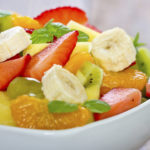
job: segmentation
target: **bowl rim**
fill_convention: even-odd
[[[61,136],[67,135],[81,133],[79,132],[85,131],[89,129],[93,128],[97,126],[103,126],[109,123],[116,121],[120,119],[122,119],[130,115],[132,115],[138,111],[143,109],[148,106],[150,107],[150,100],[147,100],[147,101],[127,111],[112,117],[99,121],[93,122],[84,126],[80,127],[73,128],[69,129],[57,130],[50,130],[34,129],[22,128],[10,126],[2,125],[0,125],[0,132],[3,131],[12,132],[20,134],[28,135],[33,136],[47,136],[51,135],[56,137]]]

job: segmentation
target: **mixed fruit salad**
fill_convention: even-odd
[[[150,52],[144,46],[144,44],[139,42],[139,32],[134,38],[129,35],[121,28],[117,27],[103,32],[88,23],[87,17],[84,11],[78,8],[65,6],[47,10],[36,17],[32,18],[26,16],[22,16],[14,12],[0,11],[0,124],[34,129],[46,129],[55,130],[72,128],[86,125],[95,121],[100,121],[131,109],[144,102],[150,97],[150,80],[148,80],[150,75]]]

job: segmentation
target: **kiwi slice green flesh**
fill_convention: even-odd
[[[103,77],[103,70],[99,67],[96,65],[89,62],[85,62],[77,72],[77,74],[76,75],[85,88],[88,98],[88,100],[95,99],[99,99],[100,93],[100,87],[102,83]]]
[[[144,48],[140,48],[137,53],[136,58],[136,62],[138,66],[138,69],[143,72],[148,76],[150,77],[150,51],[148,49]]]

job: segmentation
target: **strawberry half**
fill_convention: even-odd
[[[150,98],[150,78],[149,78],[147,83],[146,84],[146,97]]]
[[[37,78],[35,79],[41,80],[41,79],[44,74],[44,72],[51,68],[54,65],[52,64],[56,64],[64,66],[68,60],[73,50],[76,45],[78,34],[78,32],[77,31],[73,31],[66,34],[57,40],[52,44],[51,44],[39,53],[33,56],[31,60],[27,66],[23,75],[23,76],[28,77]]]
[[[59,7],[55,9],[53,9],[47,10],[42,13],[36,17],[34,19],[38,21],[39,23],[43,25],[47,23],[47,22],[51,20],[49,19],[54,19],[54,22],[60,22],[66,25],[70,20],[73,20],[81,24],[85,24],[87,21],[88,20],[85,12],[82,10],[76,7],[72,7],[66,6],[64,7]]]
[[[26,55],[23,57],[12,60],[7,61],[0,63],[0,90],[5,90],[9,84],[15,77],[20,76],[23,71],[28,63],[30,61],[31,57],[30,55]]]

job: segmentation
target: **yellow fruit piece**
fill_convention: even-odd
[[[120,88],[135,88],[141,90],[143,89],[147,81],[147,77],[144,73],[140,71],[135,69],[130,68],[123,71],[117,72],[106,72],[105,70],[104,74],[103,83],[102,82],[101,93],[102,95],[106,93],[112,89],[115,88],[119,87]]]
[[[8,125],[15,126],[15,124],[11,114],[10,104],[10,100],[8,96],[7,96],[5,92],[0,92],[0,125]]]
[[[71,57],[75,54],[79,52],[86,52],[90,53],[92,48],[92,46],[91,42],[77,42],[76,46],[73,51],[71,55]]]
[[[68,70],[74,74],[78,73],[77,72],[84,63],[88,61],[89,62],[94,63],[94,60],[90,53],[86,52],[79,52],[75,54],[71,57],[70,58],[69,60],[64,67],[64,68]]]
[[[12,115],[17,125],[17,126],[25,128],[40,129],[49,129],[53,130],[55,129],[57,130],[62,129],[66,129],[75,127],[82,126],[90,122],[92,117],[91,118],[92,113],[85,108],[80,106],[78,110],[74,112],[68,113],[50,113],[48,110],[48,100],[34,98],[34,97],[25,96],[21,96],[14,100],[11,105]]]
[[[30,54],[32,56],[38,53],[47,47],[49,44],[45,43],[41,44],[32,44],[23,51],[23,55]]]
[[[100,33],[93,30],[87,27],[85,27],[85,26],[78,23],[74,21],[70,21],[67,25],[68,28],[72,29],[79,30],[85,33],[89,36],[89,41],[88,39],[89,43],[91,41],[93,41],[93,39],[100,35]]]
[[[20,26],[24,28],[33,29],[38,29],[42,27],[42,25],[37,21],[27,16],[21,16],[17,14],[12,14],[12,18],[14,26]]]

